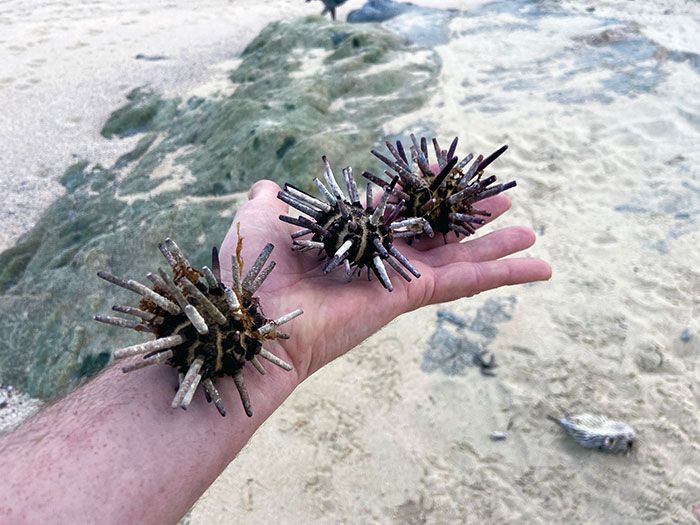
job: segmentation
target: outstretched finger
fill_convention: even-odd
[[[455,263],[478,262],[500,259],[531,247],[536,239],[534,232],[529,228],[521,226],[514,226],[501,229],[475,239],[460,243],[455,243],[437,247],[432,250],[419,253],[416,258],[435,268]]]
[[[434,272],[434,278],[432,294],[428,299],[429,304],[448,302],[459,298],[472,296],[484,291],[504,286],[547,280],[551,277],[551,267],[543,260],[532,258],[518,258],[476,263],[456,263],[445,266]]]

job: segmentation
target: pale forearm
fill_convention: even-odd
[[[55,523],[98,522],[167,523],[177,521],[216,478],[241,449],[264,420],[283,402],[296,386],[296,374],[271,369],[262,377],[252,368],[245,372],[254,413],[250,419],[243,412],[231,378],[225,377],[218,380],[217,385],[229,410],[226,417],[221,417],[213,406],[206,403],[200,391],[188,411],[170,409],[169,405],[175,391],[177,373],[168,366],[156,366],[124,375],[118,367],[112,367],[88,384],[42,412],[16,431],[0,440],[0,456],[2,460],[2,482],[0,486],[0,513],[8,522]]]

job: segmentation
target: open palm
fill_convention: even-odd
[[[552,269],[542,260],[530,258],[501,259],[529,247],[535,242],[534,231],[525,227],[508,227],[468,241],[444,244],[442,239],[427,239],[409,246],[398,238],[394,243],[420,271],[421,277],[408,282],[396,274],[389,273],[395,288],[389,293],[374,279],[369,283],[364,275],[348,283],[344,272],[341,268],[329,275],[323,274],[318,256],[311,252],[297,253],[291,250],[290,234],[297,228],[281,222],[277,217],[288,212],[288,206],[276,198],[279,186],[266,179],[255,184],[249,194],[249,199],[237,212],[233,224],[240,223],[241,234],[244,239],[242,256],[248,268],[268,241],[277,247],[271,257],[278,265],[257,292],[267,317],[274,318],[297,308],[303,308],[305,314],[290,323],[288,331],[292,338],[279,341],[279,348],[274,350],[292,363],[300,381],[358,344],[399,315],[426,305],[450,301],[502,286],[549,279]],[[231,257],[235,252],[237,239],[236,228],[231,227],[221,247],[222,279],[231,283]],[[503,194],[481,201],[480,207],[492,213],[491,221],[510,208],[510,200]]]

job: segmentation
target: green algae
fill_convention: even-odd
[[[129,102],[111,114],[100,133],[106,138],[131,136],[144,131],[165,125],[171,120],[176,111],[177,100],[163,100],[160,95],[147,88],[135,88],[126,97]]]
[[[407,60],[414,49],[394,35],[374,26],[331,23],[316,17],[270,24],[243,52],[241,65],[230,76],[236,87],[232,95],[187,100],[165,99],[145,88],[131,91],[126,105],[113,113],[101,131],[106,138],[143,133],[137,145],[108,168],[81,162],[68,168],[61,181],[67,193],[54,202],[34,227],[14,247],[0,254],[0,383],[12,384],[37,397],[48,398],[65,392],[107,364],[112,349],[142,340],[145,336],[92,322],[92,314],[108,313],[113,303],[134,304],[134,295],[103,282],[94,275],[101,269],[142,280],[146,273],[164,265],[156,246],[166,235],[175,238],[196,265],[207,264],[211,246],[220,244],[233,216],[238,194],[263,177],[310,187],[312,176],[320,174],[320,154],[327,154],[336,166],[370,167],[369,151],[383,134],[382,125],[392,117],[418,109],[430,95],[439,67],[436,56],[420,64]]]

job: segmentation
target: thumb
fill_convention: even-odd
[[[282,190],[276,182],[264,179],[256,182],[251,188],[248,193],[248,200],[263,199],[276,199],[277,193]]]
[[[277,216],[288,212],[288,205],[276,197],[281,190],[278,184],[270,180],[262,179],[253,184],[248,193],[248,201],[243,204],[238,211],[233,221],[259,223],[262,217],[274,217],[277,224]]]
[[[275,230],[279,228],[278,224],[284,226],[276,216],[287,212],[287,205],[276,197],[281,188],[271,180],[259,180],[251,187],[248,193],[248,201],[243,203],[236,212],[228,231],[219,250],[219,259],[227,263],[221,264],[221,274],[224,282],[231,283],[231,265],[227,264],[235,253],[238,240],[238,231],[237,224],[240,224],[242,237],[249,236],[248,241],[244,243],[243,248],[244,252],[252,254],[243,257],[251,256],[253,261],[260,252],[265,244],[274,238]]]

